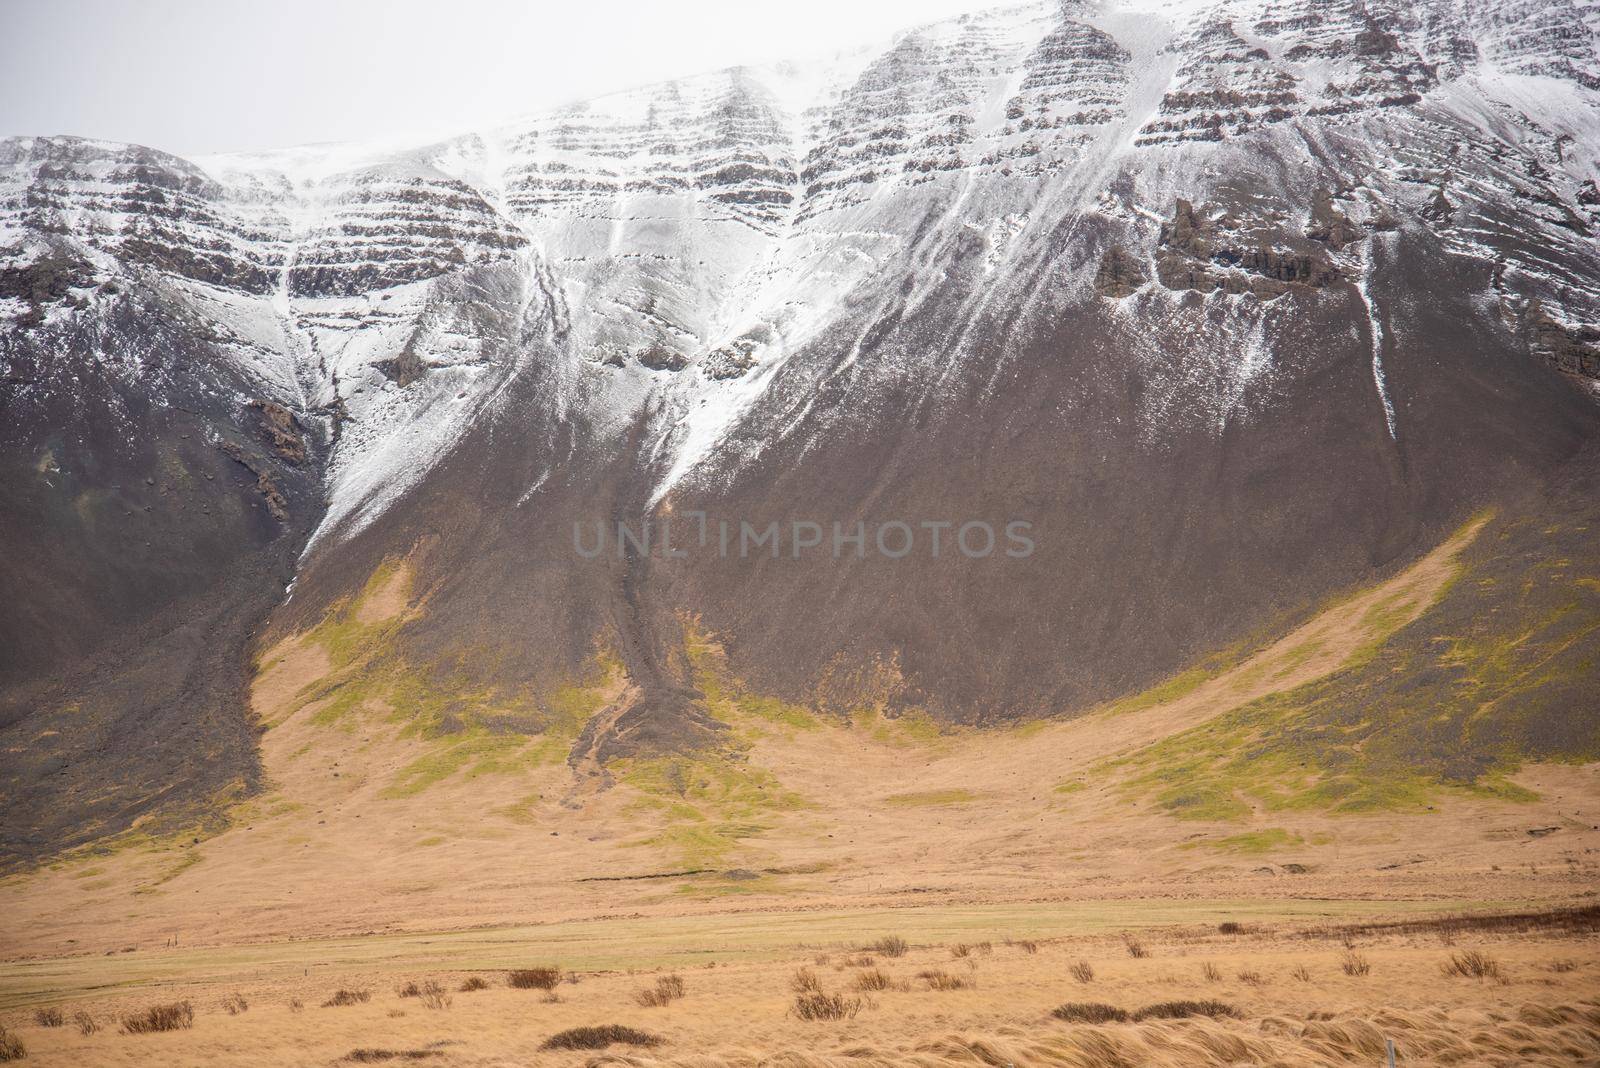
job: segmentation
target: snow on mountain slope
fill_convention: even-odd
[[[793,355],[842,316],[875,307],[909,313],[974,241],[992,283],[971,299],[970,320],[1008,301],[1046,313],[1037,272],[1053,267],[1068,292],[1093,301],[1105,266],[1099,226],[1111,225],[1134,284],[1116,290],[1134,350],[1148,353],[1156,382],[1143,409],[1153,426],[1186,410],[1214,420],[1271,371],[1275,284],[1357,282],[1371,275],[1373,233],[1427,225],[1459,252],[1495,263],[1495,298],[1571,370],[1592,369],[1600,274],[1592,238],[1600,213],[1594,2],[1372,4],[1225,0],[1175,4],[1030,4],[908,30],[889,45],[816,64],[732,69],[617,94],[433,145],[326,146],[187,162],[153,150],[66,138],[15,138],[0,149],[0,242],[13,275],[53,257],[64,263],[62,284],[83,310],[9,291],[10,331],[34,329],[67,314],[94,315],[112,279],[145,280],[172,295],[259,393],[324,427],[328,507],[317,539],[356,532],[428,471],[529,360],[560,363],[584,418],[617,432],[649,404],[658,499],[712,455]],[[1170,241],[1178,200],[1211,204],[1187,250]],[[930,366],[907,370],[934,383],[974,342],[958,335]],[[1341,236],[1309,251],[1301,235],[1331,220]],[[1403,434],[1405,403],[1377,397]],[[882,289],[908,269],[920,276],[905,293]],[[1330,192],[1321,222],[1311,216],[1318,188]],[[1155,353],[1177,343],[1186,355],[1176,366]],[[1374,349],[1375,390],[1383,394],[1381,345]]]

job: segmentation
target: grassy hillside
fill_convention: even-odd
[[[1405,807],[1426,809],[1442,791],[1465,791],[1525,800],[1528,794],[1503,778],[1526,761],[1586,761],[1600,758],[1600,497],[1589,475],[1557,488],[1543,507],[1496,517],[1461,555],[1459,572],[1435,605],[1385,641],[1368,645],[1337,672],[1293,689],[1268,695],[1102,767],[1130,772],[1129,792],[1152,796],[1174,816],[1201,819],[1241,819],[1254,810],[1324,809],[1339,813]],[[1375,618],[1388,609],[1380,602],[1368,610]]]

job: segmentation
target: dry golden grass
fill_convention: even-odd
[[[1380,1063],[1385,1040],[1393,1040],[1405,1065],[1548,1066],[1600,1062],[1600,966],[1585,937],[1559,929],[1462,933],[1456,950],[1443,949],[1425,930],[1363,935],[1359,952],[1372,964],[1366,977],[1343,975],[1340,931],[1317,922],[1262,920],[1248,941],[1215,933],[1215,920],[1142,930],[1151,957],[1129,958],[1120,933],[1060,935],[1039,942],[1037,953],[1002,953],[998,929],[992,957],[972,953],[952,968],[948,939],[933,930],[859,994],[856,969],[816,971],[815,957],[847,958],[862,939],[848,924],[827,940],[828,916],[819,916],[785,952],[710,961],[693,969],[585,969],[554,1005],[502,984],[476,991],[445,1012],[422,1011],[417,998],[399,996],[417,963],[388,975],[353,957],[351,942],[329,945],[313,974],[239,973],[221,948],[190,979],[147,979],[131,991],[105,990],[59,1002],[63,1011],[120,1018],[158,1003],[191,1002],[194,1016],[189,1030],[134,1034],[34,1026],[31,1007],[6,1010],[3,1023],[26,1043],[29,1065],[128,1068],[155,1063],[242,1068],[340,1064],[359,1050],[375,1061],[422,1059],[445,1068],[483,1068],[507,1064],[576,1068],[599,1047],[548,1045],[563,1033],[582,1044],[628,1028],[660,1043],[604,1047],[640,1068],[783,1065],[969,1068],[978,1063],[1094,1067],[1119,1063],[1169,1068],[1254,1064],[1324,1066]],[[1442,970],[1455,953],[1496,961],[1503,981],[1467,982]],[[369,1001],[295,1015],[290,1003],[323,1004],[341,990],[371,990]],[[689,996],[649,1009],[636,996],[671,982],[681,977]],[[1093,1001],[1083,1000],[1068,968],[1077,961],[1094,962]],[[477,973],[441,969],[416,985],[450,989]],[[1237,976],[1281,977],[1304,967],[1309,980],[1252,985]],[[928,980],[902,982],[924,972],[975,982],[935,990]],[[249,1012],[230,1017],[223,1002],[235,991],[250,1002]],[[563,933],[569,960],[587,956],[574,937]],[[607,938],[610,920],[587,925],[591,939]],[[810,973],[816,988],[794,992],[796,974]],[[1202,964],[1214,964],[1220,980],[1203,981]],[[856,919],[882,928],[891,915]]]
[[[1544,799],[1520,804],[1459,795],[1441,798],[1434,812],[1381,812],[1355,819],[1305,811],[1264,814],[1237,825],[1176,821],[1151,804],[1129,804],[1116,774],[1090,775],[1100,762],[1220,715],[1245,701],[1328,674],[1373,636],[1371,609],[1395,599],[1419,612],[1449,580],[1465,533],[1396,576],[1337,604],[1243,663],[1166,702],[1010,730],[913,731],[898,720],[815,718],[803,728],[749,714],[730,722],[760,780],[733,781],[730,802],[704,802],[693,819],[663,827],[663,811],[681,799],[653,796],[624,774],[575,783],[563,750],[442,764],[436,780],[412,795],[391,790],[403,770],[439,757],[440,740],[424,738],[378,698],[321,723],[337,678],[324,646],[294,635],[263,655],[253,691],[268,793],[234,810],[231,828],[214,837],[129,841],[0,881],[10,954],[60,955],[298,938],[579,920],[599,915],[688,916],[729,909],[873,909],[886,904],[1187,897],[1242,899],[1386,898],[1513,902],[1569,898],[1598,879],[1600,780],[1593,767],[1535,766],[1514,777]],[[358,604],[357,619],[386,626],[424,611],[400,569]],[[914,773],[919,797],[961,796],[960,804],[890,804],[883,783],[900,781]],[[1275,831],[1263,853],[1232,853],[1212,846],[1258,829]],[[687,766],[683,781],[732,772]],[[1508,842],[1516,842],[1517,863],[1502,865]],[[752,804],[757,792],[782,795],[775,803]],[[1529,839],[1532,826],[1562,829]],[[1246,923],[1243,913],[1214,922]]]
[[[237,1068],[415,1059],[445,1066],[582,1065],[600,1048],[638,1068],[1038,1065],[1338,1065],[1373,1063],[1392,1039],[1406,1064],[1549,1065],[1600,1061],[1593,917],[1552,918],[1546,904],[1578,900],[1600,881],[1600,778],[1595,767],[1530,766],[1514,778],[1542,799],[1520,803],[1450,794],[1432,810],[1335,817],[1312,811],[1260,813],[1239,824],[1180,822],[1089,774],[1102,761],[1208,720],[1254,698],[1326,675],[1372,638],[1371,608],[1398,595],[1417,612],[1451,579],[1459,537],[1399,575],[1333,607],[1235,667],[1164,703],[1011,730],[932,732],[877,717],[786,724],[751,714],[730,723],[748,758],[736,765],[678,766],[683,794],[655,795],[622,772],[576,781],[561,752],[450,765],[415,796],[390,790],[399,773],[436,753],[379,701],[358,706],[336,725],[318,721],[332,668],[324,648],[298,635],[265,654],[253,689],[270,792],[235,810],[231,828],[216,837],[128,841],[0,881],[7,939],[0,967],[0,1021],[26,1039],[30,1064],[119,1068],[156,1063]],[[391,578],[356,614],[369,626],[421,611],[405,581]],[[156,1003],[193,1006],[192,1028],[127,1034],[92,1021],[138,1019]],[[91,1021],[75,1029],[31,1024],[40,1006]],[[1213,849],[1247,831],[1269,830],[1260,850]],[[1051,1014],[1069,1003],[1101,1006],[1072,1021]],[[702,787],[693,816],[662,816]],[[1192,1015],[1214,1000],[1240,1015]],[[1437,914],[1495,907],[1498,919]],[[1475,976],[1469,953],[1495,965]],[[885,789],[914,777],[915,793]]]

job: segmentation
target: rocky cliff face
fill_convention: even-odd
[[[1159,677],[1416,551],[1465,514],[1552,472],[1595,435],[1600,300],[1596,8],[1580,2],[1200,3],[1036,4],[954,19],[827,63],[734,69],[598,99],[502,128],[402,150],[349,146],[187,161],[151,149],[51,136],[0,141],[0,331],[5,550],[14,561],[0,633],[7,733],[59,738],[6,772],[7,809],[37,842],[56,842],[75,768],[98,768],[97,827],[250,783],[253,765],[241,682],[259,637],[312,622],[388,557],[413,556],[429,608],[401,637],[412,661],[542,699],[603,643],[625,662],[633,694],[589,733],[586,752],[712,742],[681,668],[683,619],[723,633],[738,672],[766,690],[839,708],[870,700],[966,720],[1069,712]],[[1030,522],[1040,550],[1024,560],[689,554],[634,549],[586,562],[571,552],[573,522],[641,522],[694,512],[749,523]],[[173,794],[163,753],[203,751],[210,770]],[[128,679],[141,657],[189,689],[154,697]],[[213,643],[164,640],[205,616]],[[120,771],[135,736],[148,774]],[[64,727],[87,694],[92,731]]]

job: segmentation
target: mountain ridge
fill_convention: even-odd
[[[584,751],[654,751],[713,744],[677,620],[688,612],[724,636],[738,675],[787,700],[867,700],[965,723],[1070,713],[1148,685],[1215,650],[1428,551],[1481,506],[1526,500],[1595,440],[1600,362],[1595,3],[1278,4],[1258,1],[1148,7],[1039,3],[946,20],[824,71],[731,69],[605,97],[503,127],[359,161],[361,149],[325,148],[188,161],[155,150],[68,138],[0,141],[0,361],[5,373],[6,549],[31,569],[7,576],[2,729],[58,738],[7,783],[25,822],[61,803],[60,769],[133,730],[137,774],[107,755],[94,827],[116,827],[167,804],[168,747],[214,754],[176,790],[194,799],[256,778],[244,687],[255,650],[318,622],[392,560],[413,558],[430,607],[398,639],[420,671],[548,701],[609,640],[632,685]],[[1041,553],[1024,563],[859,560],[576,559],[572,526],[697,512],[753,523],[1022,520],[1038,529]],[[137,670],[191,679],[187,698],[141,698]],[[216,675],[205,640],[175,641],[202,614],[231,668]],[[68,804],[28,833],[44,848],[82,812]],[[128,634],[149,635],[147,665],[128,650]],[[71,726],[74,699],[103,739]]]

